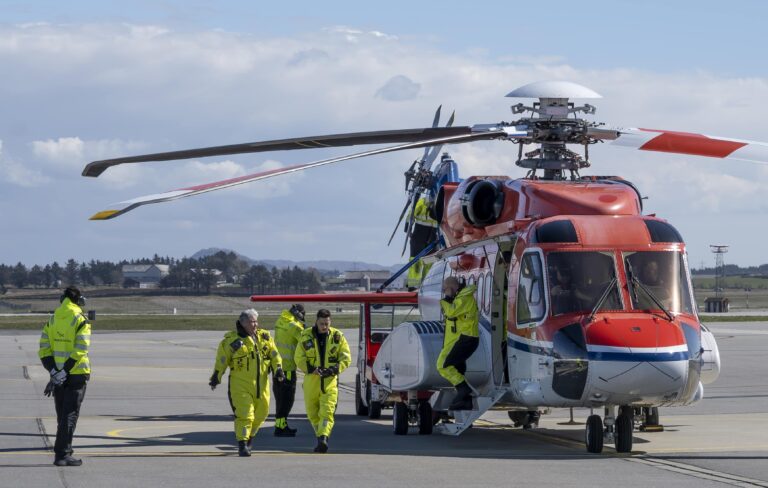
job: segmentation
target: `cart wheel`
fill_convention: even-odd
[[[355,408],[357,416],[364,416],[368,415],[369,411],[368,406],[365,405],[362,400],[361,391],[360,375],[359,372],[356,376],[355,389]]]
[[[432,434],[434,422],[433,417],[433,413],[431,405],[427,400],[420,401],[418,406],[419,422],[418,424],[419,428],[419,435],[430,435]]]
[[[367,379],[367,393],[366,397],[368,405],[367,410],[368,417],[371,419],[378,419],[381,417],[381,413],[382,407],[381,402],[377,401],[372,401],[370,396],[371,388],[371,382]]]
[[[395,435],[407,435],[408,431],[408,407],[406,403],[401,401],[394,404],[393,421],[393,429]]]

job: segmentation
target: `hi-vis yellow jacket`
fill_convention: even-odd
[[[39,342],[39,358],[53,357],[57,370],[65,369],[65,364],[69,374],[74,375],[90,374],[91,370],[88,355],[88,350],[90,345],[91,327],[81,308],[66,297],[44,327]]]
[[[304,330],[301,335],[300,342],[296,350],[294,359],[297,367],[306,374],[311,374],[318,368],[327,368],[336,365],[340,374],[351,364],[351,352],[346,339],[340,330],[330,326],[325,348],[325,354],[321,357],[319,353],[318,341],[315,332],[315,327],[311,327]],[[337,388],[337,376],[321,379],[321,391],[325,392],[326,388]],[[304,382],[309,381],[306,376]]]
[[[278,350],[283,362],[283,369],[286,371],[296,371],[296,366],[294,359],[295,351],[304,327],[302,323],[288,310],[283,310],[275,326],[275,342]]]
[[[219,383],[228,368],[230,369],[230,389],[243,388],[254,391],[257,397],[261,396],[262,392],[268,389],[268,380],[270,368],[275,371],[282,366],[281,358],[268,331],[258,330],[255,339],[247,335],[243,336],[234,331],[227,332],[218,347],[214,369]]]
[[[461,335],[472,337],[479,337],[479,313],[477,304],[474,295],[477,289],[476,285],[470,285],[460,290],[452,303],[442,300],[440,302],[445,321],[445,332],[444,349],[452,347]]]

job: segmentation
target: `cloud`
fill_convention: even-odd
[[[415,99],[419,92],[421,85],[412,81],[412,80],[403,75],[398,75],[391,78],[380,88],[376,92],[376,96],[389,101],[403,101]]]
[[[48,183],[50,179],[38,170],[32,169],[13,159],[9,156],[3,153],[2,141],[0,139],[0,180],[15,185],[25,188],[34,188]]]
[[[536,57],[519,48],[504,58],[438,50],[431,44],[370,30],[340,27],[288,36],[271,36],[213,30],[175,30],[156,25],[39,23],[0,26],[0,60],[5,70],[0,103],[14,118],[1,132],[6,151],[0,152],[0,193],[7,195],[24,190],[26,217],[2,216],[2,226],[19,237],[0,243],[0,253],[10,260],[45,259],[55,253],[116,258],[134,256],[145,249],[177,256],[210,245],[211,236],[221,236],[239,251],[269,258],[309,255],[313,258],[349,258],[388,263],[399,261],[399,250],[374,243],[385,242],[404,202],[402,174],[421,150],[374,157],[261,181],[202,197],[142,208],[108,224],[94,224],[87,239],[77,237],[60,248],[26,246],[36,235],[25,226],[31,215],[51,232],[63,231],[61,202],[74,198],[85,217],[107,203],[166,190],[364,150],[360,147],[227,156],[193,161],[171,161],[113,167],[97,179],[80,177],[84,163],[110,157],[310,135],[429,126],[436,106],[443,104],[443,113],[457,109],[456,126],[512,120],[504,94],[531,81],[564,78],[590,87],[602,94],[595,120],[619,126],[663,128],[762,140],[763,111],[755,109],[755,100],[768,100],[768,79],[739,78],[691,70],[663,73],[623,68],[583,69],[556,56]],[[703,214],[736,226],[740,217],[766,211],[760,197],[768,192],[768,174],[760,167],[726,161],[646,153],[600,144],[590,149],[593,166],[583,174],[618,174],[636,182],[649,198],[646,209],[685,225]],[[462,174],[505,174],[520,178],[525,172],[514,166],[518,148],[512,143],[488,142],[446,148],[459,163]],[[731,227],[732,245],[746,247],[754,236],[754,225]],[[309,249],[299,236],[275,233],[287,223],[315,240]],[[708,229],[689,228],[686,235],[691,242],[706,242]],[[759,261],[758,249],[749,254]]]

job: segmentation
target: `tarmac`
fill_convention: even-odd
[[[135,332],[99,333],[97,321],[90,354],[93,370],[74,441],[75,455],[84,459],[83,467],[59,468],[52,465],[52,446],[56,431],[53,401],[41,395],[49,376],[37,360],[37,333],[0,331],[0,487],[128,487],[183,486],[187,488],[235,485],[336,487],[343,486],[537,486],[707,487],[727,485],[768,487],[768,323],[712,323],[721,352],[723,371],[717,383],[705,387],[705,398],[695,406],[660,409],[664,433],[635,432],[633,454],[618,454],[608,445],[602,455],[587,454],[582,440],[587,409],[574,410],[576,425],[568,425],[569,411],[558,409],[543,417],[538,430],[514,429],[505,411],[491,411],[460,437],[392,435],[391,410],[375,421],[354,415],[354,365],[344,372],[336,421],[328,455],[313,454],[315,439],[305,418],[300,386],[290,424],[300,430],[296,438],[274,438],[271,415],[255,439],[252,458],[237,457],[225,384],[212,393],[207,384],[221,332]],[[345,330],[355,354],[357,330]]]

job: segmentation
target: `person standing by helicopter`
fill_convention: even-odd
[[[456,396],[448,410],[471,410],[473,406],[471,397],[472,389],[467,382],[464,375],[467,368],[467,361],[477,348],[479,344],[479,311],[475,297],[476,285],[466,286],[453,276],[445,279],[443,283],[443,291],[444,297],[440,302],[445,322],[445,334],[443,347],[437,361],[437,367],[440,374],[456,388]]]
[[[287,424],[287,419],[294,403],[296,387],[296,364],[294,360],[295,351],[300,339],[301,334],[304,329],[305,311],[303,304],[293,304],[289,310],[283,310],[275,326],[275,342],[279,353],[282,359],[285,376],[285,381],[273,381],[273,390],[275,397],[275,427],[274,436],[279,437],[295,437],[296,429],[290,428]]]
[[[43,393],[47,396],[53,394],[57,419],[57,430],[54,448],[55,458],[53,463],[57,466],[82,466],[82,460],[73,457],[72,442],[82,402],[84,398],[91,371],[88,353],[90,344],[91,326],[88,320],[83,314],[82,308],[85,304],[85,298],[77,287],[68,286],[60,298],[61,303],[42,330],[39,346],[39,357],[44,367],[50,374],[50,380]]]
[[[209,385],[213,391],[220,382],[226,370],[230,369],[228,395],[235,418],[234,424],[239,454],[242,458],[251,455],[250,449],[253,438],[268,414],[269,406],[269,370],[275,371],[275,378],[278,382],[285,381],[281,358],[269,333],[258,329],[258,312],[250,308],[242,312],[236,322],[236,331],[227,332],[218,347],[214,369]]]
[[[412,222],[413,228],[410,235],[410,261],[437,239],[437,221],[430,216],[430,205],[426,196],[421,196],[415,204],[411,217],[406,222],[406,233],[407,231],[407,225]],[[419,287],[430,267],[420,260],[409,268],[406,283],[408,289],[415,289]]]

